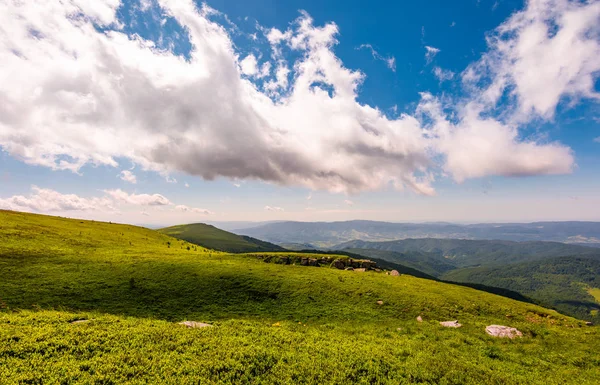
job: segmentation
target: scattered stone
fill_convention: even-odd
[[[400,331],[404,330],[403,329],[399,327],[395,330]]]
[[[392,270],[390,273],[391,276],[398,276],[401,274],[396,270]]]
[[[458,320],[454,320],[452,321],[448,321],[440,322],[440,326],[441,325],[445,327],[455,328],[459,328],[463,325],[459,323],[458,324]]]
[[[345,270],[349,271],[353,271],[355,269],[352,267],[346,267]]]
[[[423,322],[423,320],[421,316],[420,315],[415,319],[419,322]]]
[[[377,272],[381,272],[381,269],[377,268],[375,268],[374,271]]]
[[[189,328],[198,328],[213,327],[213,325],[205,323],[193,321],[184,321],[179,323],[179,325],[181,325],[185,326]]]
[[[357,272],[364,272],[367,270],[364,268],[354,268],[354,271]]]
[[[382,305],[385,303],[381,300],[378,300],[377,303],[378,305]]]
[[[309,259],[307,258],[302,258],[301,261],[301,265],[304,266],[308,266],[309,262]]]
[[[593,323],[589,321],[588,321],[584,323],[588,326],[593,326]]]
[[[486,333],[492,336],[502,338],[509,338],[511,339],[517,337],[522,337],[522,333],[515,328],[499,325],[491,325],[486,327]]]
[[[310,258],[308,261],[308,265],[311,266],[318,266],[318,262],[317,259],[313,258]]]
[[[81,324],[90,322],[90,320],[86,319],[78,319],[80,320],[75,320],[70,322],[70,324]]]
[[[344,269],[345,265],[343,261],[339,259],[337,259],[333,262],[333,266],[338,269]]]

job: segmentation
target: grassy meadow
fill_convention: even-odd
[[[538,306],[468,288],[405,275],[394,277],[383,273],[343,271],[331,268],[265,263],[251,254],[230,254],[206,249],[142,227],[0,211],[0,384],[241,384],[391,384],[414,383],[445,384],[592,384],[600,383],[600,331],[577,320]],[[493,323],[519,328],[524,337],[512,340],[489,337],[483,329]],[[212,328],[190,329],[177,324],[185,319],[213,324]],[[456,319],[465,326],[458,329],[442,328],[438,322]]]

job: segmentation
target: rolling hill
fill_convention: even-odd
[[[319,247],[330,247],[344,242],[356,240],[373,241],[390,241],[409,238],[439,238],[462,239],[492,239],[514,241],[551,241],[575,244],[583,244],[596,247],[600,245],[600,222],[554,222],[475,224],[465,225],[449,223],[395,223],[375,221],[356,220],[337,222],[281,222],[234,230],[236,234],[247,235],[275,243],[309,243]]]
[[[594,258],[587,256],[561,257],[523,263],[511,264],[499,267],[485,267],[467,268],[450,271],[442,275],[442,279],[451,281],[476,283],[513,290],[532,298],[544,304],[549,305],[566,314],[570,314],[579,318],[600,322],[600,298],[593,296],[593,289],[600,290],[600,253]]]
[[[600,330],[549,309],[464,287],[403,275],[394,277],[383,273],[346,271],[329,268],[266,263],[252,254],[232,254],[206,249],[160,232],[133,226],[0,211],[0,378],[5,384],[88,383],[94,384],[191,383],[217,384],[252,383],[339,384],[343,383],[528,384],[596,384],[600,378],[600,352],[596,343]],[[493,338],[485,333],[485,327],[494,323],[518,328],[524,335],[513,340]],[[178,325],[183,320],[203,322],[212,326],[196,329]],[[443,328],[438,322],[458,319],[462,328]]]
[[[286,251],[283,247],[247,236],[241,236],[217,228],[211,225],[200,223],[180,225],[159,229],[158,231],[164,234],[198,245],[208,248],[222,251],[239,253],[248,252],[273,251]]]
[[[407,239],[384,242],[370,242],[358,240],[343,243],[330,248],[334,250],[367,249],[372,250],[390,251],[404,254],[406,258],[424,261],[424,264],[432,265],[436,263],[441,264],[440,268],[435,269],[440,273],[451,270],[450,266],[459,267],[501,265],[512,263],[530,261],[561,256],[582,255],[600,255],[600,251],[596,248],[553,242],[534,241],[520,242],[496,240],[435,239],[431,238],[422,238],[418,239]]]

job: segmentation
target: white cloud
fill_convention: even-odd
[[[385,65],[394,72],[396,71],[396,60],[394,56],[385,57],[380,54],[375,50],[371,44],[363,44],[356,48],[357,50],[364,49],[369,49],[374,59],[383,61],[387,64]]]
[[[437,66],[433,68],[433,73],[440,82],[440,83],[446,81],[452,80],[454,77],[455,73],[449,70],[445,70]]]
[[[113,211],[115,210],[110,199],[104,197],[100,198],[95,197],[91,198],[86,198],[80,197],[74,194],[63,194],[53,190],[40,188],[36,186],[32,186],[32,193],[27,197],[19,195],[4,199],[0,198],[0,208],[9,210],[33,212],[43,212],[48,213],[52,212],[73,211],[92,211],[96,210]]]
[[[284,211],[284,209],[280,207],[272,206],[268,206],[268,205],[264,207],[264,210],[271,211]]]
[[[512,15],[509,19],[500,25],[488,39],[489,51],[477,62],[468,67],[462,76],[465,83],[475,88],[481,104],[486,108],[493,108],[506,94],[515,100],[515,118],[521,121],[531,119],[534,115],[548,120],[553,117],[558,103],[565,98],[577,99],[588,98],[600,99],[600,94],[594,91],[594,81],[600,70],[600,2],[596,1],[585,2],[561,0],[530,0],[525,9]]]
[[[167,198],[160,194],[130,194],[120,189],[115,189],[113,190],[104,190],[104,192],[115,200],[121,202],[134,205],[149,206],[164,206],[172,204]]]
[[[188,183],[187,182],[183,185],[187,188],[189,188],[190,187]]]
[[[348,205],[349,206],[353,206],[354,204],[354,202],[350,200],[346,199],[345,201],[344,199],[344,204]]]
[[[175,205],[175,210],[181,211],[184,212],[194,213],[206,215],[210,215],[214,214],[212,211],[205,209],[189,207],[185,205],[177,205],[176,207]]]
[[[123,170],[118,176],[124,181],[134,184],[138,183],[137,182],[137,179],[135,175],[130,171],[126,170]]]
[[[536,111],[545,118],[551,116],[560,96],[597,97],[590,86],[593,72],[598,70],[597,16],[600,3],[539,0],[529,2],[526,10],[511,17],[497,32],[499,37],[490,40],[490,50],[481,61],[462,74],[466,84],[475,89],[472,99],[454,108],[459,121],[438,115],[431,126],[406,113],[391,120],[376,107],[356,101],[364,73],[346,68],[334,52],[339,30],[333,22],[317,27],[305,12],[285,33],[272,28],[266,36],[273,50],[272,61],[264,62],[259,72],[266,77],[262,86],[243,76],[239,56],[226,28],[209,19],[214,12],[206,5],[199,9],[189,0],[158,0],[155,6],[186,29],[193,48],[188,61],[136,35],[125,35],[116,17],[119,0],[75,1],[58,2],[2,2],[0,9],[0,147],[11,155],[27,163],[77,172],[86,164],[118,166],[117,159],[127,159],[144,169],[166,174],[180,172],[210,180],[220,177],[257,180],[335,192],[353,192],[383,188],[391,184],[399,189],[406,187],[423,194],[434,194],[432,183],[440,154],[448,159],[443,167],[459,179],[488,175],[521,175],[568,172],[574,163],[569,149],[558,144],[527,141],[520,136],[518,122],[502,122],[480,117],[499,100],[497,94],[509,89],[519,98],[519,111]],[[544,34],[544,19],[557,20],[556,35]],[[504,154],[484,153],[481,148],[497,149],[492,140],[502,139]],[[287,64],[282,55],[283,48],[294,51],[296,60]],[[419,114],[430,115],[432,100],[422,102]],[[480,87],[485,73],[493,77],[489,87]],[[427,55],[432,59],[440,50],[427,45]],[[464,148],[457,137],[469,143]]]
[[[426,52],[425,56],[426,62],[427,64],[431,63],[431,62],[434,58],[441,50],[437,48],[430,46],[425,46]]]
[[[600,137],[596,137],[594,140],[594,142],[599,143],[600,143]]]
[[[240,65],[242,74],[252,76],[257,74],[258,72],[258,63],[256,58],[254,54],[248,54],[240,63]]]

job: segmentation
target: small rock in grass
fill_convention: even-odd
[[[352,271],[355,269],[352,267],[347,267],[343,270]]]
[[[385,303],[381,300],[378,300],[377,303],[378,305],[382,305]]]
[[[179,323],[179,324],[185,326],[189,328],[199,328],[212,327],[213,325],[205,323],[193,321],[184,321]]]
[[[90,322],[90,320],[86,319],[78,319],[80,320],[76,320],[69,322],[72,324],[81,324]]]
[[[423,320],[421,316],[420,315],[415,319],[419,322],[423,322]]]
[[[486,327],[486,333],[492,336],[502,338],[509,338],[511,339],[517,337],[522,337],[522,333],[515,328],[499,325],[491,325]]]
[[[588,326],[593,326],[593,323],[589,321],[584,323]]]
[[[366,270],[366,268],[354,268],[354,271],[357,272],[365,272]]]
[[[395,329],[398,331],[402,331],[402,328],[398,327],[400,328]]]
[[[396,270],[392,270],[390,273],[391,276],[398,276],[401,274]]]
[[[455,320],[452,320],[454,321],[448,321],[440,322],[440,325],[445,326],[443,327],[458,328],[462,326],[463,325],[457,322],[459,321]]]

